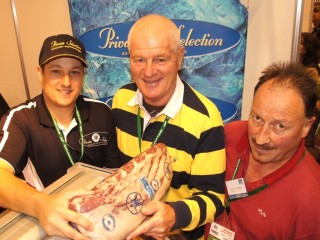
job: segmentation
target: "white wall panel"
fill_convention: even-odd
[[[291,60],[291,56],[294,33],[295,17],[295,7],[296,1],[280,0],[249,0],[249,7],[248,31],[247,40],[247,47],[245,65],[244,88],[241,119],[247,119],[250,112],[254,88],[263,69],[272,62],[280,60]]]
[[[10,106],[12,106],[18,103],[26,100],[26,95],[23,80],[21,68],[18,48],[14,26],[14,22],[10,0],[2,0],[0,3],[0,53],[1,54],[0,61],[0,92],[3,96]]]
[[[18,22],[18,31],[16,36],[15,26],[13,18],[10,0],[2,0],[0,4],[0,30],[1,38],[0,52],[5,53],[5,57],[1,58],[2,68],[0,75],[1,80],[0,89],[10,106],[15,105],[26,100],[27,96],[24,85],[23,70],[20,66],[20,57],[17,42],[20,38],[21,47],[25,69],[25,77],[28,85],[31,98],[41,93],[41,87],[36,70],[38,63],[38,56],[43,40],[50,35],[62,33],[72,33],[69,13],[68,0],[13,0],[16,12],[16,18]]]

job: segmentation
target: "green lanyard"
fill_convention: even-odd
[[[287,167],[286,172],[284,172],[275,178],[273,176],[272,180],[265,180],[269,183],[267,185],[266,183],[259,187],[249,192],[248,191],[248,196],[251,196],[263,190],[269,186],[276,182],[287,174],[287,172],[292,170],[296,165],[298,163],[303,160],[306,152],[306,150],[304,147],[303,151],[302,156]],[[226,210],[228,214],[230,211],[230,202],[236,200],[240,198],[230,199],[228,198],[226,202]],[[241,159],[239,158],[234,172],[232,177],[232,181],[234,179],[238,171],[240,165]],[[291,161],[290,159],[289,161]]]
[[[267,184],[263,184],[263,185],[253,190],[248,192],[248,196],[251,196],[259,192],[268,187],[268,185]],[[226,202],[226,210],[228,214],[230,211],[230,202],[236,200],[240,198],[230,199],[229,200],[229,196]],[[232,178],[232,180],[234,180],[237,173],[240,165],[241,159],[239,158],[234,172]]]
[[[138,109],[137,122],[138,140],[140,153],[142,152],[141,148],[142,140],[142,134],[141,123],[140,110],[140,106]],[[165,128],[170,118],[171,117],[167,116],[166,117],[155,138],[153,141],[151,146],[154,146],[157,142],[160,137],[164,131]]]
[[[51,117],[55,127],[55,129],[61,142],[65,152],[72,166],[73,164],[74,166],[74,162],[71,155],[64,137],[58,125],[56,120],[53,118],[51,114],[50,115]],[[81,117],[79,112],[77,106],[75,106],[75,110],[77,119],[79,126],[79,130],[81,142],[81,155],[79,161],[80,161],[83,156],[84,152],[84,144],[83,129]]]

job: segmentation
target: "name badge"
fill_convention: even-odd
[[[248,196],[247,189],[246,191],[245,183],[243,178],[237,178],[239,179],[235,179],[227,181],[226,180],[226,185],[229,197],[229,199],[235,199],[244,197]]]
[[[212,224],[211,222],[210,230],[208,236],[208,240],[233,240],[235,235],[235,233],[227,228],[222,226],[223,225],[218,224],[214,222]]]

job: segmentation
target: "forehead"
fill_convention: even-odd
[[[130,48],[131,51],[139,49],[151,49],[162,48],[167,49],[171,48],[174,44],[173,37],[175,30],[171,23],[167,21],[161,21],[158,19],[154,19],[145,19],[137,24],[131,33]]]
[[[171,49],[171,42],[168,37],[164,34],[160,34],[156,35],[152,33],[148,33],[150,34],[143,34],[135,36],[131,44],[131,51],[140,50],[156,50],[163,51]]]
[[[165,39],[150,39],[146,41],[136,41],[131,47],[130,56],[131,58],[140,57],[148,58],[163,57],[169,57],[174,55],[175,54],[169,42]]]
[[[301,96],[297,90],[292,88],[288,88],[284,86],[273,86],[270,81],[262,85],[257,91],[254,97],[253,102],[252,110],[262,116],[276,118],[293,119],[300,118],[305,116],[304,105],[303,101]]]
[[[75,58],[69,57],[62,57],[54,59],[46,64],[45,65],[45,66],[50,67],[70,68],[83,68],[83,65],[81,61]]]

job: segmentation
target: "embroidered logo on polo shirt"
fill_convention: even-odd
[[[108,143],[108,133],[106,132],[94,132],[92,133],[86,134],[84,137],[84,146],[89,147],[94,147],[102,145],[107,145]]]
[[[266,213],[261,209],[259,209],[261,208],[257,209],[260,216],[265,218],[266,217],[267,217]]]
[[[94,142],[98,142],[100,139],[100,135],[98,133],[94,133],[92,136],[93,143]]]

